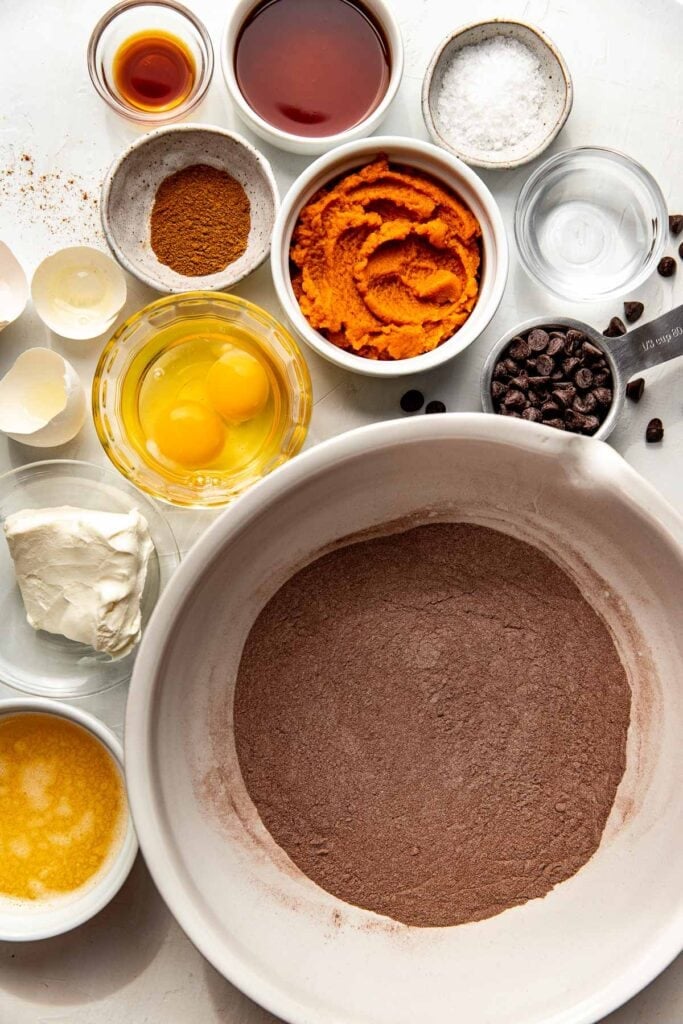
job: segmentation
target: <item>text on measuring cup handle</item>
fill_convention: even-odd
[[[669,343],[683,334],[683,326],[676,326],[660,335],[653,337],[644,339],[640,345],[642,351],[647,351]]]

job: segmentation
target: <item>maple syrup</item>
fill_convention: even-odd
[[[330,136],[351,128],[366,118],[381,102],[389,85],[390,65],[388,45],[380,27],[366,9],[354,0],[265,0],[250,13],[240,31],[235,48],[235,73],[239,87],[246,101],[259,116],[275,127],[293,134],[311,137]]]
[[[113,65],[114,86],[125,103],[140,110],[158,112],[170,110],[184,102],[192,92],[196,77],[196,66],[192,53],[180,38],[161,30],[137,32],[122,43],[114,56]]]

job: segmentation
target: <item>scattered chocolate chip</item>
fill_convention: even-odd
[[[660,418],[653,418],[648,422],[646,429],[646,441],[649,443],[658,443],[663,439],[664,433],[664,427]]]
[[[671,233],[675,236],[679,235],[683,227],[683,214],[673,214],[669,216],[669,228]]]
[[[426,405],[425,410],[425,414],[440,414],[446,412],[446,407],[444,403],[438,400],[432,400]]]
[[[507,391],[507,385],[499,380],[493,380],[491,387],[491,393],[494,400],[499,400],[503,398]]]
[[[679,256],[683,261],[683,242],[678,246],[678,252]]]
[[[607,407],[611,406],[613,394],[611,389],[599,386],[593,391],[596,402],[603,407]]]
[[[545,351],[549,341],[549,334],[544,330],[536,328],[530,331],[527,340],[529,347],[532,352],[540,353]]]
[[[636,322],[642,315],[644,311],[644,306],[642,302],[636,301],[626,301],[624,304],[624,312],[627,322],[632,323]]]
[[[623,322],[620,318],[615,316],[611,318],[608,327],[602,332],[605,337],[617,337],[626,333],[626,328]]]
[[[522,418],[534,422],[541,422],[543,418],[541,413],[538,409],[531,406],[527,406],[522,412]]]
[[[669,256],[664,256],[659,262],[657,268],[659,274],[663,277],[672,277],[676,270],[676,264],[674,258]]]
[[[641,377],[630,381],[626,386],[626,397],[637,404],[642,397],[645,387],[645,380]]]
[[[421,409],[424,403],[424,395],[418,390],[412,389],[403,394],[400,400],[400,406],[403,411],[407,413],[417,412]]]
[[[539,375],[547,377],[552,373],[555,368],[554,360],[547,354],[541,354],[536,361],[536,368]]]

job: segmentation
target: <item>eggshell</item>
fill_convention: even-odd
[[[38,317],[56,334],[74,340],[87,340],[98,336],[112,326],[126,301],[127,291],[125,276],[116,262],[108,254],[89,246],[72,246],[60,250],[45,258],[36,269],[31,282],[31,295]],[[93,306],[86,304],[71,305],[69,290],[80,277],[87,277],[102,299]]]
[[[75,437],[84,423],[86,412],[85,392],[75,368],[57,353],[49,349],[37,347],[27,350],[19,356],[9,371],[0,381],[0,430],[15,440],[35,447],[51,447],[63,444]],[[31,402],[37,402],[37,395],[54,386],[61,390],[61,406],[49,416],[31,408]]]
[[[0,241],[0,331],[17,319],[24,309],[28,300],[29,288],[27,279],[21,266],[10,249],[4,242]]]

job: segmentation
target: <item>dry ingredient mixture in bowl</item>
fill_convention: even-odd
[[[442,1022],[449,1012],[471,1024],[520,1024],[574,1013],[590,999],[604,1016],[648,949],[663,967],[680,938],[678,739],[683,712],[677,686],[683,655],[675,619],[681,591],[680,520],[607,446],[521,421],[474,414],[437,416],[375,425],[334,439],[299,457],[241,500],[191,551],[141,652],[132,683],[126,729],[131,800],[147,862],[172,911],[216,967],[279,1017]],[[491,987],[491,963],[501,965]]]

